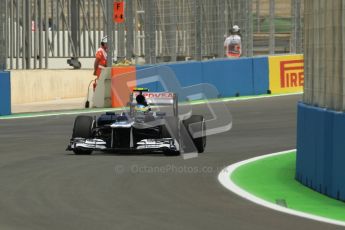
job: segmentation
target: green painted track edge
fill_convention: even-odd
[[[293,151],[282,155],[272,156],[242,165],[234,171],[229,179],[242,189],[260,199],[276,204],[278,200],[283,201],[287,204],[287,208],[297,211],[335,220],[345,222],[345,203],[317,192],[303,185],[296,180],[295,179],[295,168],[296,156],[295,151]]]

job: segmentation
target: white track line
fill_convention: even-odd
[[[345,226],[345,222],[331,219],[323,217],[294,210],[266,201],[251,194],[244,190],[238,186],[231,180],[231,176],[234,171],[241,166],[259,160],[270,157],[279,155],[286,154],[292,151],[296,151],[293,149],[286,151],[265,155],[261,156],[242,161],[229,166],[223,169],[218,176],[219,182],[226,188],[236,194],[250,201],[262,206],[281,212],[313,220],[327,223],[341,226]]]

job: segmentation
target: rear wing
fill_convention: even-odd
[[[144,96],[148,105],[156,105],[160,106],[160,105],[164,106],[171,105],[173,112],[174,116],[178,117],[178,103],[177,94],[170,92],[158,92],[138,91],[133,91],[133,92],[130,96],[130,113],[133,114],[134,109],[133,109],[137,104],[136,97],[141,94]]]
[[[131,95],[131,100],[130,100],[132,104],[136,105],[136,97],[140,94],[141,94],[145,97],[146,101],[149,105],[173,105],[177,99],[177,97],[175,93],[169,92],[142,92],[134,91]]]

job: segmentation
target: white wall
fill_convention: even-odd
[[[12,104],[19,104],[35,102],[39,102],[60,99],[75,98],[86,97],[88,86],[91,80],[96,77],[92,75],[94,70],[22,70],[11,70],[11,94]]]

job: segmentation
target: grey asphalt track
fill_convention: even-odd
[[[96,153],[90,156],[76,156],[64,151],[71,134],[74,116],[58,116],[0,121],[0,229],[30,230],[66,229],[149,229],[233,229],[260,230],[309,229],[315,230],[340,229],[339,227],[284,214],[259,206],[241,198],[222,187],[217,180],[218,172],[227,165],[259,155],[295,148],[296,136],[296,104],[301,96],[286,96],[280,97],[226,103],[233,116],[233,128],[229,132],[209,137],[206,152],[197,158],[184,160],[180,157],[166,157],[162,155],[111,155]],[[195,105],[195,113],[205,111],[205,105]]]

